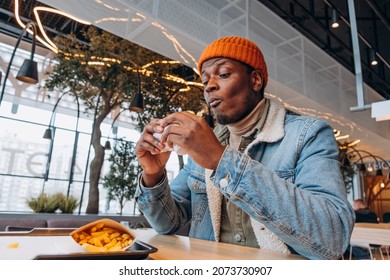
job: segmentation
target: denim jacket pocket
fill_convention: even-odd
[[[188,185],[191,189],[192,195],[192,219],[195,221],[199,221],[203,219],[206,211],[208,207],[208,201],[205,180],[204,182],[204,177],[203,175],[203,179],[199,174],[191,173],[187,180]]]

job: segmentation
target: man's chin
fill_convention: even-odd
[[[224,125],[228,125],[229,124],[234,123],[240,120],[240,117],[236,115],[235,116],[231,116],[219,114],[215,114],[215,118],[218,124]]]

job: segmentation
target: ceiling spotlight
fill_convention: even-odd
[[[43,138],[46,139],[51,140],[52,138],[52,131],[50,127],[46,129],[44,133]]]
[[[129,110],[132,111],[139,113],[142,113],[144,110],[145,104],[144,97],[141,90],[141,79],[140,72],[141,71],[137,70],[138,78],[138,92],[134,94],[133,98],[130,103]]]
[[[374,49],[370,49],[370,63],[372,66],[376,66],[378,63]]]
[[[338,12],[334,9],[332,9],[332,16],[331,23],[331,27],[335,29],[339,27],[339,21],[338,23],[339,17]]]
[[[144,110],[144,98],[142,93],[141,92],[137,92],[134,96],[130,103],[129,110],[139,113],[143,112]]]

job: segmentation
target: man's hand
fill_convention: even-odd
[[[174,113],[159,121],[160,128],[166,128],[162,134],[161,141],[163,143],[167,142],[169,146],[178,145],[183,150],[197,163],[202,167],[214,170],[217,168],[220,159],[225,149],[220,143],[212,130],[204,119],[189,112],[182,112],[178,113]]]
[[[163,177],[165,166],[170,156],[170,152],[159,153],[164,149],[165,145],[153,136],[154,133],[162,133],[164,130],[164,128],[158,124],[161,120],[157,119],[153,119],[150,123],[146,125],[142,134],[140,138],[135,147],[135,153],[143,170],[143,174],[142,179],[145,187],[152,187],[159,183]]]

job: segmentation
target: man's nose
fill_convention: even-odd
[[[214,78],[210,78],[208,82],[206,88],[205,86],[205,91],[208,93],[212,92],[218,89],[218,85],[216,79]]]

